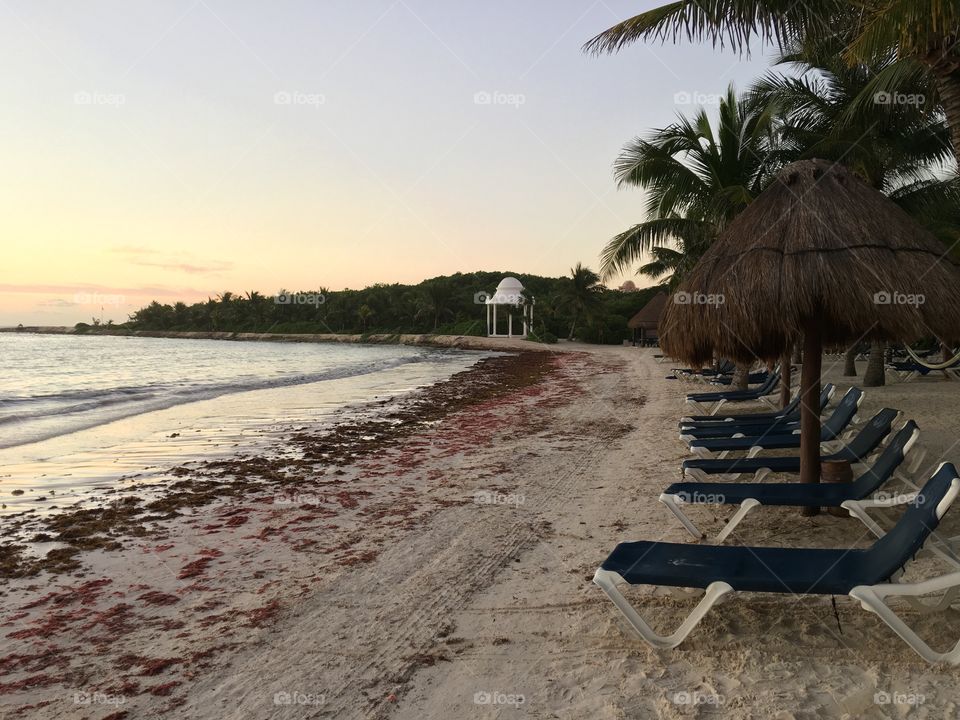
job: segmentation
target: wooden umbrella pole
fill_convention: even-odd
[[[805,328],[800,392],[801,396],[801,443],[800,454],[801,462],[800,481],[806,483],[818,483],[820,479],[820,412],[819,403],[822,354],[822,337],[815,322],[809,322]],[[819,508],[805,508],[801,510],[802,515],[809,516],[818,514]]]
[[[780,361],[780,370],[781,374],[780,385],[780,399],[781,407],[784,408],[790,403],[791,397],[791,375],[792,353],[792,346],[782,354]]]

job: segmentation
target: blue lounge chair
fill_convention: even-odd
[[[694,438],[699,439],[731,437],[736,435],[753,436],[769,433],[791,432],[799,427],[800,412],[798,407],[800,399],[796,398],[785,409],[786,413],[771,419],[755,419],[703,422],[692,424],[681,424],[680,438]],[[820,411],[823,412],[831,399],[835,389],[832,384],[827,384],[822,390],[820,398]]]
[[[748,457],[753,457],[762,450],[798,448],[801,444],[799,424],[781,428],[775,426],[773,430],[765,434],[746,436],[741,431],[728,437],[699,439],[686,435],[682,429],[680,437],[688,442],[691,451],[701,456],[707,456],[718,452],[722,458],[727,452],[748,451]],[[857,388],[850,388],[827,419],[821,424],[820,442],[828,442],[840,438],[850,424],[856,421],[856,415],[863,398],[863,392]]]
[[[710,476],[725,476],[725,479],[734,480],[744,473],[754,473],[753,482],[759,482],[771,473],[800,473],[800,459],[797,455],[785,457],[745,457],[729,459],[690,459],[683,462],[682,467],[684,474],[689,477],[705,481]],[[875,451],[890,433],[892,426],[899,414],[897,410],[884,408],[859,430],[855,436],[838,450],[823,457],[822,460],[847,460],[855,464],[860,463]],[[922,456],[916,459],[915,465],[922,461]]]
[[[877,614],[889,627],[927,661],[960,664],[960,641],[949,652],[936,652],[896,615],[884,601],[888,596],[901,596],[920,604],[919,596],[934,593],[947,593],[931,610],[943,609],[955,598],[960,582],[960,571],[917,583],[897,583],[901,570],[920,550],[960,492],[960,478],[953,464],[943,463],[937,470],[891,530],[866,549],[843,548],[831,549],[786,548],[683,544],[644,541],[619,543],[595,573],[594,579],[641,637],[655,648],[671,649],[679,645],[720,598],[732,592],[764,592],[797,595],[849,595],[870,612]],[[658,635],[619,591],[617,583],[704,589],[703,597],[691,613],[671,635]]]
[[[764,383],[769,377],[770,373],[764,369],[763,371],[753,372],[748,375],[748,385]],[[732,374],[722,375],[711,378],[703,378],[713,385],[724,386],[729,386],[733,380]]]
[[[678,426],[698,426],[702,424],[716,424],[721,422],[768,421],[777,419],[796,411],[801,400],[798,393],[785,408],[774,411],[755,413],[745,413],[730,415],[704,415],[686,416],[680,419]],[[834,384],[826,383],[821,393],[821,406],[825,407],[823,395],[827,394],[827,402],[831,398],[835,388]]]
[[[810,507],[849,507],[846,503],[863,501],[891,479],[918,438],[919,430],[912,419],[904,424],[872,465],[852,483],[751,483],[681,482],[670,485],[658,499],[673,512],[687,530],[698,540],[706,537],[682,511],[681,504],[716,504],[739,505],[738,509],[716,538],[716,542],[723,542],[753,508],[763,505]],[[892,497],[904,503],[911,500],[912,496],[902,494]]]
[[[766,397],[776,390],[780,377],[779,371],[770,374],[766,381],[757,388],[752,390],[739,390],[689,394],[686,398],[686,402],[698,408],[703,412],[709,415],[715,415],[726,402],[738,402],[761,401],[766,403],[775,411],[780,410]],[[713,404],[712,409],[705,407],[704,403]]]

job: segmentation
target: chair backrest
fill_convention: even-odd
[[[927,482],[893,528],[867,551],[864,561],[877,577],[888,579],[907,563],[920,549],[931,533],[935,530],[943,516],[960,492],[960,478],[953,463],[942,463],[931,478]]]
[[[917,424],[911,420],[906,422],[889,443],[870,468],[854,481],[857,499],[867,498],[888,480],[903,461],[907,453],[919,437],[919,430]]]
[[[852,462],[857,462],[871,454],[891,432],[893,423],[899,415],[899,411],[889,408],[883,408],[865,425],[853,439],[837,452],[827,457],[831,459],[846,459]]]
[[[764,395],[769,394],[778,384],[780,377],[780,372],[777,370],[769,374],[767,378],[757,390],[758,394]]]
[[[827,441],[832,440],[840,436],[856,415],[863,398],[863,393],[860,389],[852,387],[847,392],[827,420],[821,426],[821,441]]]

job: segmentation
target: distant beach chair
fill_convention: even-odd
[[[800,460],[799,456],[775,457],[766,457],[758,456],[727,459],[705,459],[699,458],[686,460],[681,464],[684,474],[695,479],[706,480],[710,476],[720,476],[724,479],[735,480],[743,473],[754,473],[753,482],[760,482],[771,473],[800,473]],[[822,460],[846,460],[855,465],[860,464],[873,453],[890,434],[893,424],[900,413],[896,409],[884,408],[858,430],[856,435],[836,450],[822,457]],[[914,453],[915,459],[909,471],[914,472],[923,458],[922,454]]]
[[[933,651],[885,602],[887,597],[904,597],[914,606],[930,613],[948,608],[960,590],[960,571],[916,583],[898,583],[902,571],[929,538],[960,492],[960,478],[953,464],[942,463],[891,530],[866,549],[845,548],[827,549],[758,547],[685,544],[644,541],[619,543],[595,573],[594,581],[607,595],[637,633],[654,648],[672,649],[683,641],[717,601],[730,592],[763,592],[796,595],[850,595],[866,610],[876,614],[920,656],[932,663],[960,664],[960,641],[948,652]],[[620,592],[616,584],[668,586],[675,589],[704,589],[702,599],[677,630],[667,636],[656,633]],[[945,593],[939,602],[927,606],[919,598],[930,593]]]
[[[713,420],[684,423],[680,423],[680,436],[700,439],[730,437],[740,434],[745,435],[760,435],[770,432],[780,433],[793,431],[799,424],[800,415],[799,406],[799,394],[784,409],[781,413],[767,413],[761,416],[731,416],[722,420]],[[825,410],[835,392],[835,386],[829,383],[823,387],[820,397],[820,411]]]
[[[763,450],[800,448],[801,440],[799,425],[789,425],[781,431],[776,426],[769,433],[753,436],[745,436],[742,431],[726,437],[700,439],[686,434],[681,430],[681,439],[687,441],[691,451],[701,457],[719,453],[718,458],[724,458],[728,452],[748,452],[747,457],[753,457]],[[820,442],[824,443],[841,438],[850,424],[856,422],[857,413],[864,396],[863,391],[857,388],[850,388],[827,419],[821,424]]]
[[[723,542],[752,509],[759,506],[843,507],[870,527],[871,521],[865,513],[866,507],[886,507],[910,502],[914,499],[915,493],[892,495],[889,499],[865,500],[893,478],[919,436],[919,430],[916,423],[911,420],[905,423],[871,465],[853,483],[755,483],[681,482],[670,485],[658,498],[678,519],[685,528],[698,540],[706,537],[694,524],[681,509],[682,504],[714,504],[739,505],[739,508],[716,537],[714,542]]]
[[[733,403],[756,401],[764,402],[774,411],[780,410],[767,396],[775,391],[780,379],[780,371],[774,371],[757,389],[688,394],[685,401],[708,415],[714,416],[724,404],[729,402]],[[705,404],[714,403],[712,408],[708,408]]]

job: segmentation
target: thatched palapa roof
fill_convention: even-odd
[[[933,334],[945,341],[960,339],[960,272],[946,254],[946,247],[885,196],[865,183],[845,167],[821,160],[806,160],[784,167],[774,182],[728,225],[667,304],[660,330],[661,347],[672,356],[697,364],[716,355],[746,361],[777,358],[808,329],[816,327],[826,345],[843,345],[858,340],[913,340]]]
[[[656,330],[658,326],[663,312],[667,303],[668,297],[667,292],[659,292],[652,297],[627,323],[628,328],[633,329]]]

